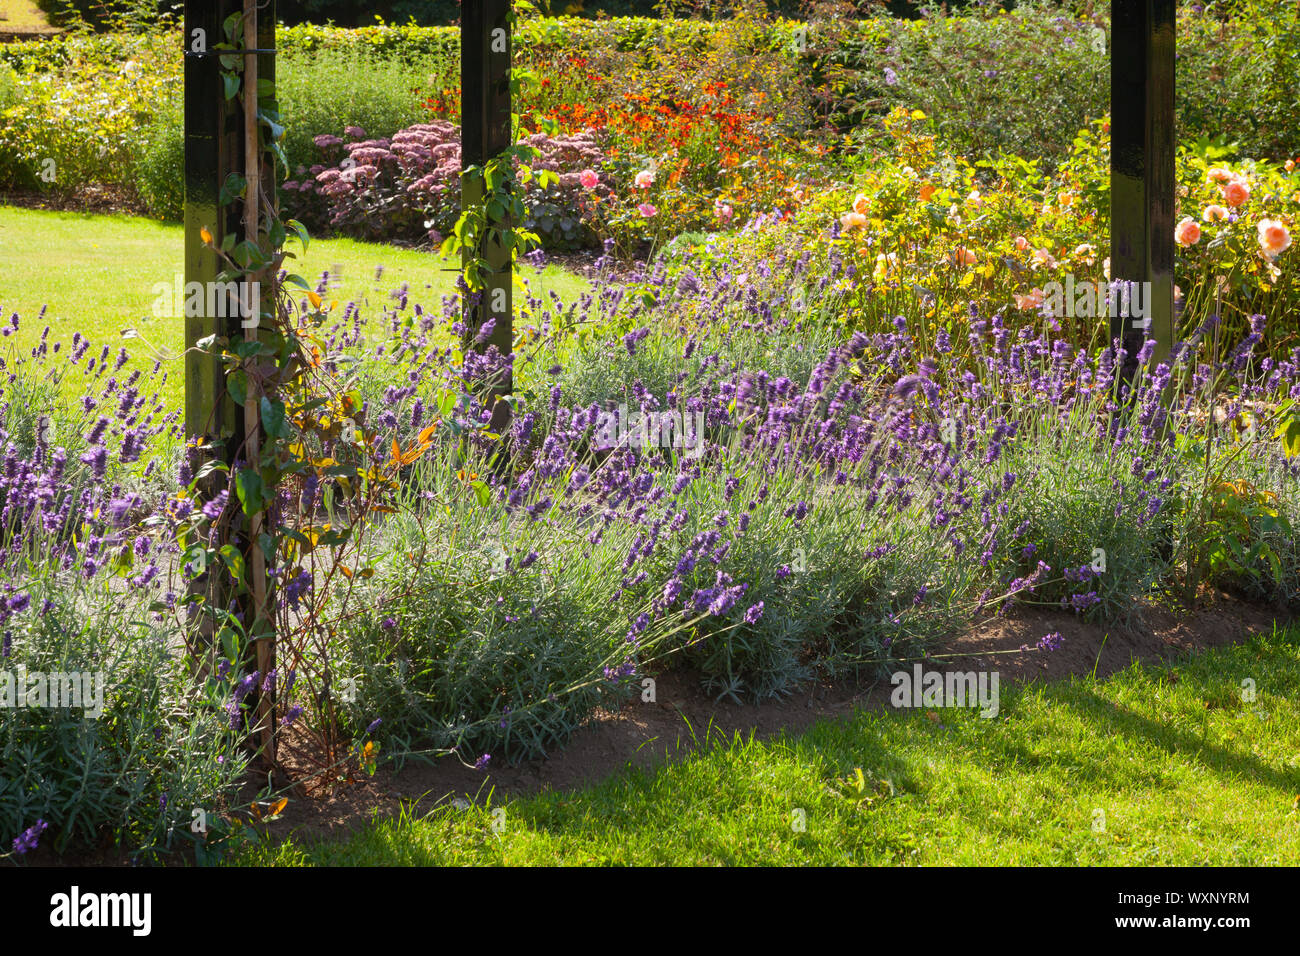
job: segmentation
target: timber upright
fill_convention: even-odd
[[[1111,64],[1111,276],[1114,281],[1146,283],[1143,312],[1149,319],[1149,335],[1157,341],[1150,363],[1166,361],[1174,342],[1175,322],[1173,295],[1175,138],[1174,90],[1176,33],[1175,0],[1117,0],[1112,7]],[[1137,370],[1137,357],[1147,332],[1143,320],[1118,314],[1111,319],[1111,339],[1120,339],[1127,354],[1120,381],[1132,382]]]
[[[274,83],[275,0],[186,0],[184,14],[184,226],[185,284],[198,283],[207,289],[220,288],[221,261],[205,239],[220,248],[226,239],[260,241],[258,195],[275,202],[274,170],[259,140],[257,118],[247,116],[242,95],[227,98],[222,70],[237,69],[256,83]],[[185,316],[185,416],[187,440],[193,443],[189,461],[196,474],[203,462],[217,460],[230,466],[257,447],[261,425],[230,396],[219,350],[199,348],[198,343],[209,337],[234,342],[242,335],[256,336],[254,313],[272,306],[266,301],[253,302],[248,318],[235,295],[214,309],[210,294],[198,314]],[[246,565],[253,570],[249,588],[238,594],[229,577],[215,566],[198,577],[190,587],[207,596],[207,607],[230,609],[250,632],[256,630],[259,638],[246,646],[246,670],[267,673],[274,664],[274,634],[263,557],[253,534],[250,540],[232,540],[245,554]],[[264,761],[273,763],[272,730],[273,701],[256,686],[247,699],[260,731]],[[222,205],[222,189],[232,175],[249,178],[245,198]],[[213,497],[227,485],[227,475],[214,471],[204,497]],[[228,42],[223,25],[242,14],[245,21],[233,40]],[[222,534],[231,535],[231,521],[221,521]],[[202,625],[209,639],[215,633],[210,620]]]
[[[511,77],[511,37],[510,0],[480,0],[462,5],[461,34],[462,126],[462,168],[481,167],[512,146]],[[467,247],[462,252],[464,266],[479,252],[487,263],[481,291],[465,294],[464,318],[466,348],[474,347],[477,333],[490,318],[494,323],[491,333],[477,346],[485,351],[494,344],[502,356],[509,356],[513,347],[512,312],[513,272],[513,246],[489,228],[478,251]],[[483,200],[486,190],[482,175],[475,172],[462,177],[462,209],[467,209]],[[502,435],[510,418],[510,404],[500,400],[494,404],[490,429]],[[512,392],[512,375],[508,367],[503,377],[496,383],[489,400]]]

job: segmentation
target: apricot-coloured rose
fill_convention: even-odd
[[[868,221],[866,216],[860,213],[851,211],[843,214],[840,218],[841,225],[847,229],[865,227]]]
[[[1250,190],[1244,181],[1234,179],[1221,187],[1222,194],[1228,205],[1234,207],[1239,207],[1250,199]]]
[[[1202,216],[1203,220],[1207,222],[1212,222],[1225,220],[1230,215],[1230,211],[1226,207],[1216,204],[1210,204],[1205,207]]]
[[[870,207],[870,203],[867,197],[862,194],[858,194],[853,201],[852,208],[854,212],[865,215],[869,212]]]
[[[1020,251],[1024,251],[1029,248],[1029,241],[1023,236],[1016,236],[1014,242],[1016,249]]]
[[[1027,295],[1013,294],[1017,308],[1021,310],[1032,309],[1037,309],[1043,304],[1045,297],[1044,289],[1035,288]]]
[[[1266,219],[1261,219],[1257,227],[1259,244],[1266,255],[1275,256],[1286,250],[1291,245],[1291,237],[1285,225],[1280,220]]]
[[[1201,230],[1195,220],[1189,217],[1185,217],[1175,226],[1175,240],[1178,245],[1186,247],[1196,244],[1200,240]]]

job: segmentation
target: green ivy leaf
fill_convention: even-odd
[[[242,586],[245,584],[245,562],[244,557],[234,545],[226,544],[220,548],[218,554],[223,564],[227,567],[235,581]]]
[[[290,435],[284,403],[278,400],[273,401],[264,395],[260,400],[259,408],[263,425],[268,435],[280,439],[287,439]]]
[[[240,469],[236,476],[236,490],[245,515],[252,515],[265,509],[266,503],[262,478],[258,472],[250,468]]]

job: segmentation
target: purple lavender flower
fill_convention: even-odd
[[[48,824],[41,818],[34,825],[25,830],[17,837],[13,841],[14,852],[21,855],[37,848],[40,835],[48,828]]]

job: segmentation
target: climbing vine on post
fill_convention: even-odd
[[[186,361],[219,371],[201,397],[239,412],[200,415],[202,400],[187,403],[196,410],[188,425],[200,461],[186,470],[180,499],[168,515],[188,578],[207,585],[192,588],[184,603],[194,619],[208,626],[187,628],[187,640],[211,699],[228,709],[232,729],[242,733],[267,765],[274,766],[278,731],[307,710],[291,701],[305,699],[323,766],[333,768],[350,756],[341,746],[348,681],[336,672],[332,644],[353,585],[371,574],[365,563],[364,533],[399,506],[402,471],[429,450],[441,422],[435,421],[404,447],[386,444],[365,420],[357,369],[342,359],[325,329],[339,303],[285,268],[296,256],[285,247],[296,242],[305,253],[310,238],[300,222],[281,219],[275,198],[275,174],[286,166],[273,72],[249,62],[268,55],[273,41],[273,11],[248,0],[219,25],[223,40],[205,52],[220,60],[220,114],[239,102],[244,166],[227,174],[212,205],[187,204],[187,223],[195,223],[199,249],[222,270],[211,279],[223,288],[241,288],[239,317],[192,342]],[[362,766],[373,770],[377,746],[367,741],[357,747]],[[202,158],[201,150],[187,151],[187,167]],[[187,394],[206,379],[190,380],[187,363]]]

